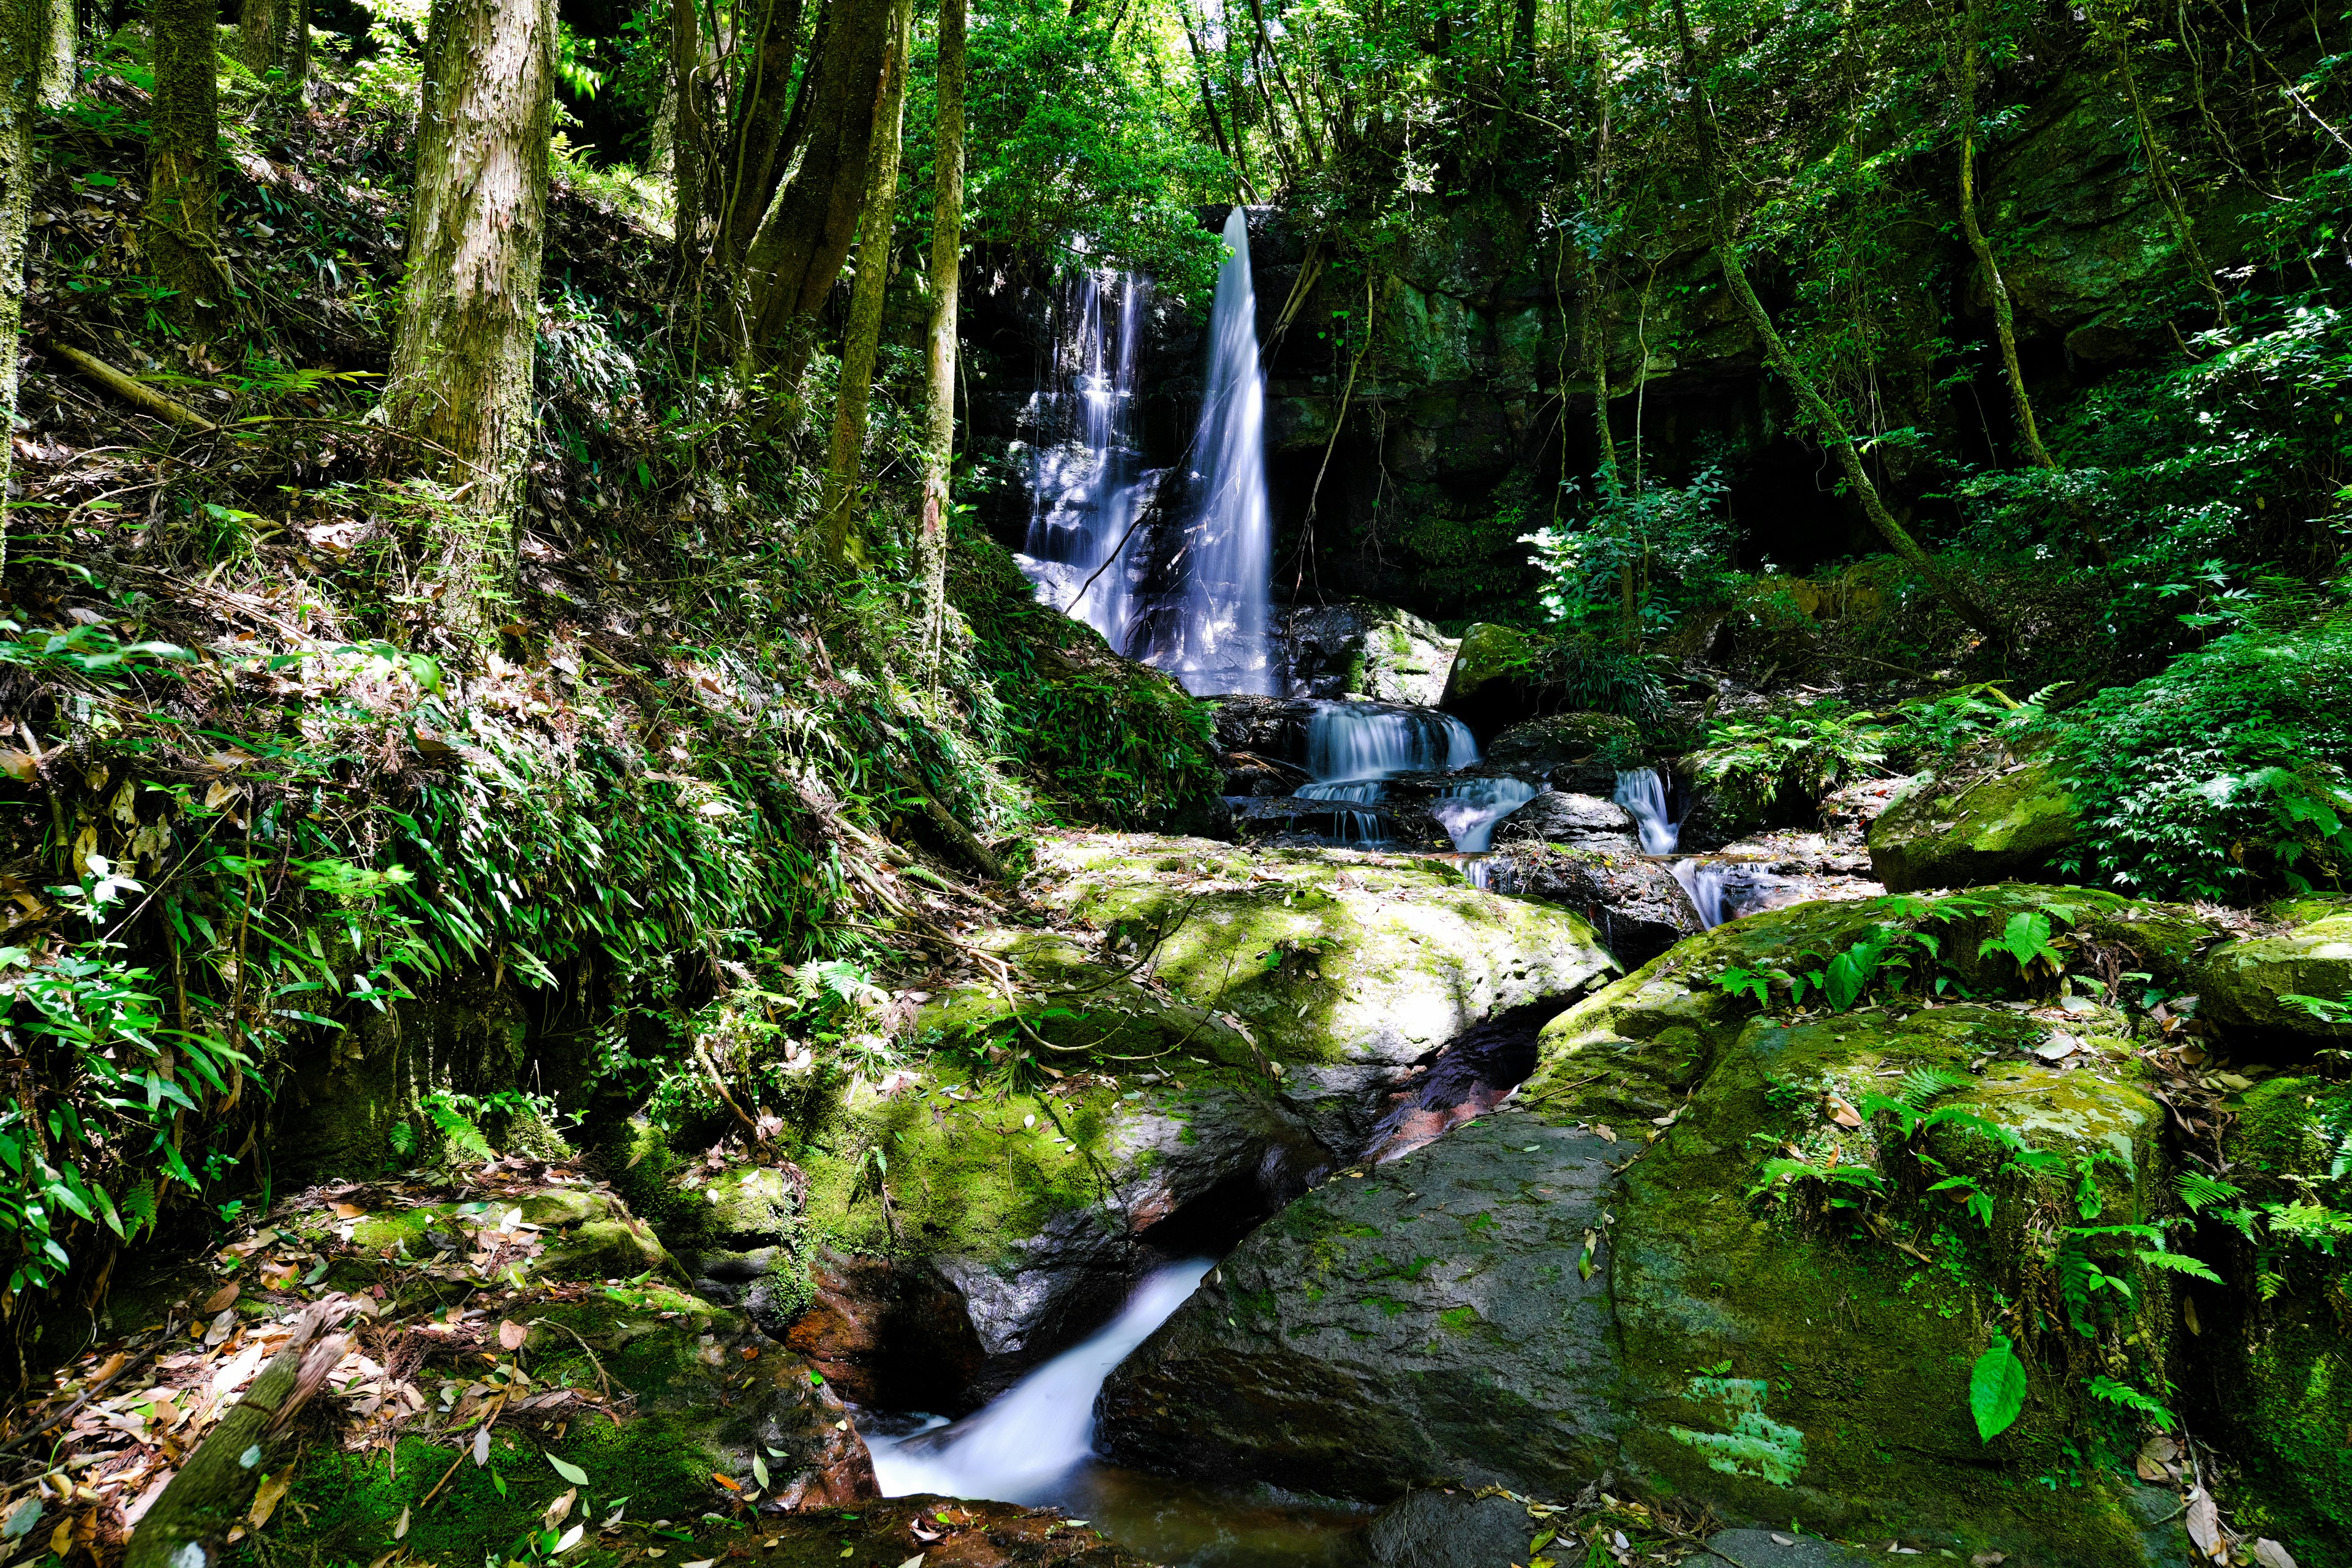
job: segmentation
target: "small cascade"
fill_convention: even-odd
[[[1444,826],[1458,852],[1482,854],[1490,849],[1496,825],[1539,793],[1535,786],[1514,776],[1472,779],[1449,787],[1432,808],[1432,815]],[[1484,885],[1479,872],[1472,872],[1474,885]]]
[[[1132,274],[1078,268],[1065,275],[1055,305],[1055,359],[1051,377],[1032,399],[1031,421],[1063,438],[1039,441],[1032,453],[1030,521],[1020,563],[1050,602],[1099,631],[1114,648],[1124,646],[1135,608],[1130,533],[1147,485],[1130,428],[1149,284]]]
[[[1307,767],[1314,781],[1295,792],[1299,798],[1375,805],[1385,796],[1385,780],[1402,773],[1449,771],[1475,764],[1480,755],[1468,727],[1451,715],[1358,703],[1333,703],[1318,707],[1310,719],[1307,734]],[[1383,838],[1381,817],[1376,811],[1343,812],[1339,816],[1342,841],[1373,843]]]
[[[1685,858],[1673,864],[1672,873],[1689,899],[1703,926],[1709,930],[1722,924],[1726,917],[1726,896],[1734,874],[1727,867]]]
[[[1256,309],[1245,211],[1235,205],[1222,232],[1230,254],[1219,269],[1211,322],[1211,358],[1203,408],[1192,447],[1194,506],[1185,531],[1182,587],[1173,647],[1153,651],[1150,661],[1171,671],[1194,694],[1272,694],[1277,677],[1267,635],[1270,599],[1271,521],[1263,449],[1265,387],[1256,333]]]
[[[1052,1500],[1058,1484],[1094,1458],[1094,1406],[1102,1384],[1121,1361],[1191,1297],[1213,1263],[1198,1258],[1156,1270],[1139,1286],[1116,1318],[1090,1338],[1037,1368],[984,1409],[951,1426],[940,1424],[906,1437],[867,1437],[881,1495],[894,1497],[923,1492],[1034,1505]]]
[[[1678,846],[1680,826],[1669,817],[1664,776],[1658,769],[1642,768],[1619,772],[1612,799],[1634,817],[1643,850],[1651,855],[1673,854]]]

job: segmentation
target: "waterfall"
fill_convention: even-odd
[[[1675,862],[1671,872],[1688,896],[1703,927],[1711,929],[1723,923],[1725,917],[1727,886],[1732,879],[1731,871],[1718,864],[1703,864],[1692,858]]]
[[[1032,401],[1032,419],[1068,438],[1039,442],[1033,450],[1030,480],[1032,504],[1022,563],[1051,603],[1099,631],[1114,648],[1124,647],[1134,611],[1129,532],[1143,496],[1130,421],[1137,386],[1137,358],[1150,285],[1136,275],[1076,268],[1065,275],[1055,306],[1053,377]]]
[[[1482,759],[1475,740],[1464,722],[1448,714],[1352,702],[1318,705],[1308,721],[1307,764],[1315,781],[1297,789],[1297,797],[1375,805],[1385,797],[1387,780],[1400,773],[1449,772],[1474,766]],[[1445,828],[1457,851],[1482,852],[1490,847],[1495,826],[1538,793],[1536,787],[1514,777],[1481,777],[1444,785],[1431,807],[1431,815]],[[1370,810],[1341,814],[1342,839],[1376,843],[1382,836],[1380,814]]]
[[[1245,211],[1237,205],[1223,226],[1223,240],[1230,253],[1218,272],[1211,323],[1211,357],[1203,407],[1192,447],[1194,510],[1186,530],[1177,646],[1157,659],[1195,694],[1273,694],[1276,679],[1268,642],[1271,555],[1271,523],[1263,452],[1264,381],[1256,336],[1256,310]]]
[[[903,1438],[868,1437],[879,1489],[886,1498],[920,1493],[1033,1504],[1045,1500],[1055,1484],[1093,1457],[1095,1398],[1110,1372],[1191,1296],[1213,1262],[1199,1258],[1162,1268],[1143,1280],[1114,1320],[1087,1340],[1036,1369],[984,1409],[962,1421]]]
[[[1612,799],[1634,816],[1643,851],[1653,855],[1673,854],[1678,845],[1680,826],[1667,816],[1667,804],[1663,776],[1657,769],[1644,768],[1619,772]]]

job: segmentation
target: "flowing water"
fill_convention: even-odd
[[[1100,632],[1114,648],[1124,647],[1134,609],[1133,531],[1146,485],[1132,433],[1138,357],[1149,293],[1148,282],[1131,274],[1080,268],[1065,275],[1055,306],[1055,360],[1050,377],[1034,395],[1029,417],[1046,430],[1069,432],[1069,439],[1039,442],[1031,457],[1031,517],[1024,541],[1024,565],[1061,608]]]
[[[1651,856],[1674,854],[1679,843],[1680,826],[1669,816],[1664,777],[1654,767],[1620,771],[1612,799],[1634,817],[1643,849]]]
[[[1353,1541],[1366,1511],[1354,1506],[1263,1491],[1236,1492],[1120,1469],[1102,1463],[1094,1449],[1096,1397],[1110,1372],[1191,1296],[1213,1262],[1204,1258],[1168,1266],[1143,1280],[1117,1316],[1089,1339],[1042,1365],[982,1410],[952,1425],[935,1417],[860,1417],[883,1496],[925,1493],[1063,1508],[1147,1558],[1181,1568],[1343,1568],[1357,1559]]]
[[[1186,529],[1178,646],[1155,658],[1196,695],[1275,692],[1277,673],[1268,639],[1271,557],[1271,521],[1263,449],[1265,387],[1256,332],[1256,308],[1245,211],[1235,205],[1222,232],[1230,254],[1219,269],[1211,321],[1211,355],[1204,402],[1192,449],[1192,508]]]
[[[1753,911],[1778,879],[1764,871],[1735,864],[1688,858],[1675,861],[1670,869],[1705,928],[1711,929],[1741,913]],[[1658,770],[1646,768],[1620,772],[1613,799],[1634,817],[1641,844],[1647,854],[1672,855],[1679,847],[1680,825],[1668,817],[1664,781]]]
[[[1308,723],[1307,764],[1315,781],[1296,790],[1297,797],[1377,806],[1386,798],[1388,781],[1399,774],[1452,772],[1475,766],[1483,759],[1470,730],[1457,718],[1432,710],[1392,708],[1369,703],[1332,703],[1317,707]],[[1430,807],[1432,816],[1446,830],[1456,852],[1482,853],[1490,847],[1496,825],[1538,793],[1535,786],[1513,777],[1477,777],[1444,785]],[[1378,845],[1385,837],[1385,823],[1377,809],[1338,813],[1341,841]],[[1483,867],[1473,861],[1465,866],[1473,882],[1482,884]]]

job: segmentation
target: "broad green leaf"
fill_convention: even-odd
[[[2027,1391],[2027,1371],[2005,1335],[1996,1335],[1989,1348],[1979,1357],[1972,1369],[1969,1390],[1970,1410],[1981,1440],[1987,1444],[2017,1422],[2022,1412]]]

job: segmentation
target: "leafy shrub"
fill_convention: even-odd
[[[2341,875],[2352,796],[2343,770],[2352,760],[2352,716],[2341,698],[2352,682],[2352,616],[2338,613],[2282,631],[2249,625],[2176,659],[2162,674],[2127,688],[2111,689],[2042,727],[2054,737],[2060,768],[2083,814],[2084,835],[2066,871],[2151,896],[2244,897],[2268,882],[2283,881],[2299,890]]]
[[[1811,801],[1874,768],[1885,756],[1880,734],[1859,721],[1848,703],[1824,698],[1808,705],[1718,722],[1710,726],[1706,745],[1692,754],[1687,763],[1700,787],[1714,793],[1736,816],[1753,820],[1766,815],[1789,793],[1801,793]]]
[[[1604,488],[1600,502],[1585,512],[1518,537],[1535,549],[1530,561],[1545,580],[1542,608],[1555,622],[1579,630],[1664,631],[1687,606],[1718,598],[1729,569],[1731,531],[1727,515],[1728,482],[1717,467],[1709,466],[1681,488],[1648,482],[1633,488]]]

